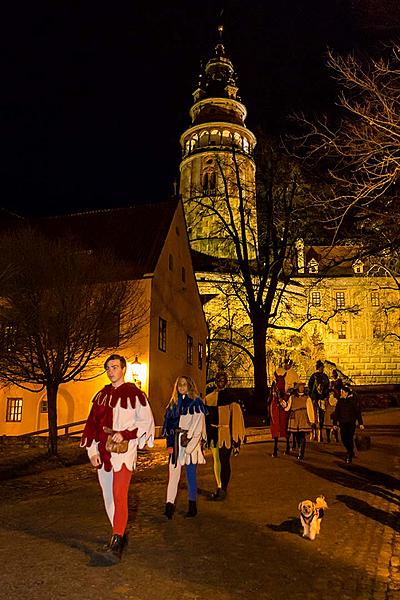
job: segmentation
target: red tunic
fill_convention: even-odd
[[[87,420],[82,436],[81,443],[81,447],[90,447],[93,441],[98,442],[98,450],[105,470],[110,471],[112,467],[110,462],[111,454],[107,451],[105,447],[108,435],[104,430],[104,427],[113,428],[113,410],[119,401],[121,407],[126,409],[129,403],[134,410],[137,398],[144,407],[146,404],[146,397],[144,393],[132,383],[127,382],[115,388],[111,384],[107,385],[95,395],[90,413]],[[125,430],[120,432],[125,439],[129,440],[137,438],[137,429],[132,430]]]
[[[278,437],[286,437],[289,414],[285,409],[287,401],[287,394],[284,393],[284,378],[282,379],[283,383],[283,389],[282,389],[280,376],[276,376],[278,383],[274,382],[272,386],[269,401],[270,427],[271,435],[273,438]]]

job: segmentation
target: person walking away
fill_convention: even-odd
[[[283,365],[274,370],[277,375],[285,375],[285,388],[286,400],[288,400],[289,396],[296,390],[296,385],[300,380],[299,376],[293,367],[293,361],[287,357],[284,361]],[[296,442],[297,438],[296,434],[292,434],[292,450],[294,451],[296,448]],[[290,449],[286,448],[286,453],[290,453]]]
[[[312,426],[315,422],[315,416],[313,403],[310,397],[305,392],[305,383],[299,383],[296,390],[290,396],[285,410],[289,413],[288,424],[288,432],[296,435],[298,448],[299,449],[297,458],[300,460],[304,459],[306,444],[306,435],[312,431]]]
[[[143,448],[147,442],[148,447],[153,447],[155,430],[153,415],[145,393],[137,388],[133,383],[125,382],[126,362],[125,358],[118,354],[113,354],[105,361],[104,368],[111,383],[107,385],[95,395],[90,413],[86,422],[80,445],[86,448],[90,462],[97,470],[106,512],[112,527],[111,541],[102,548],[118,561],[127,542],[128,502],[128,492],[133,470],[136,465],[138,447]]]
[[[332,372],[332,379],[330,383],[330,389],[333,394],[335,399],[338,400],[340,396],[340,391],[344,384],[342,379],[339,376],[338,372],[335,368]]]
[[[199,395],[195,384],[191,377],[182,374],[175,382],[170,400],[166,410],[162,435],[166,438],[169,457],[169,476],[165,509],[164,515],[171,520],[175,509],[175,504],[182,467],[185,466],[188,489],[188,508],[187,517],[195,517],[197,513],[197,465],[205,463],[201,442],[206,440],[205,416],[206,410],[205,406]]]
[[[333,416],[337,402],[337,400],[334,396],[332,390],[329,395],[328,400],[326,404],[326,409],[325,413],[324,426],[326,432],[327,442],[330,443],[331,439],[331,432],[332,430],[334,435],[336,443],[338,440],[338,432],[337,427],[334,427]]]
[[[362,416],[358,400],[352,390],[347,386],[342,386],[340,393],[340,397],[336,405],[333,417],[333,421],[335,425],[339,424],[340,433],[342,442],[347,452],[346,462],[351,463],[354,456],[354,436],[357,424],[358,423],[360,430],[364,429]]]
[[[230,462],[232,449],[235,455],[239,453],[240,447],[245,438],[245,429],[242,409],[231,391],[227,389],[228,378],[225,372],[218,372],[215,379],[216,389],[205,397],[205,402],[208,412],[206,416],[207,444],[212,451],[214,476],[216,483],[216,491],[211,495],[212,500],[225,500],[231,476],[231,466]]]
[[[272,457],[275,458],[278,456],[278,446],[279,438],[282,437],[286,439],[286,445],[285,454],[290,454],[290,434],[287,429],[288,419],[289,416],[286,410],[288,397],[285,391],[285,383],[286,373],[279,375],[275,370],[274,377],[274,381],[271,387],[268,404],[270,421],[270,427],[271,435],[274,441]]]
[[[316,363],[316,370],[309,379],[308,388],[310,396],[314,404],[314,410],[317,416],[318,432],[316,429],[314,439],[323,442],[323,430],[326,405],[329,395],[329,388],[330,386],[328,377],[324,371],[324,365],[323,361],[319,360]]]

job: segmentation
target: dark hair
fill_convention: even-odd
[[[349,386],[345,385],[344,385],[340,387],[340,391],[344,390],[347,394],[351,394],[352,392],[351,388]]]
[[[317,360],[316,364],[316,368],[318,369],[325,366],[324,365],[324,364],[322,360]]]
[[[215,378],[215,382],[218,380],[223,378],[225,381],[225,387],[228,383],[228,378],[227,374],[223,371],[219,371],[216,375]]]
[[[118,354],[111,354],[106,360],[104,364],[104,369],[108,368],[107,367],[108,362],[112,360],[118,360],[120,361],[120,365],[122,369],[126,368],[126,359],[122,356]]]

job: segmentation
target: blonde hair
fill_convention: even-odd
[[[185,379],[187,382],[188,392],[187,390],[187,395],[192,399],[199,397],[199,393],[196,385],[194,381],[190,376],[185,375],[181,375],[177,377],[177,378],[174,384],[172,394],[167,407],[168,408],[178,403],[178,384],[181,379]]]

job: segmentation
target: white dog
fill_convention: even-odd
[[[299,503],[298,509],[300,513],[300,518],[303,529],[303,536],[313,541],[318,533],[319,535],[321,522],[324,512],[328,507],[328,506],[323,495],[320,495],[314,502],[310,500],[305,500]]]

